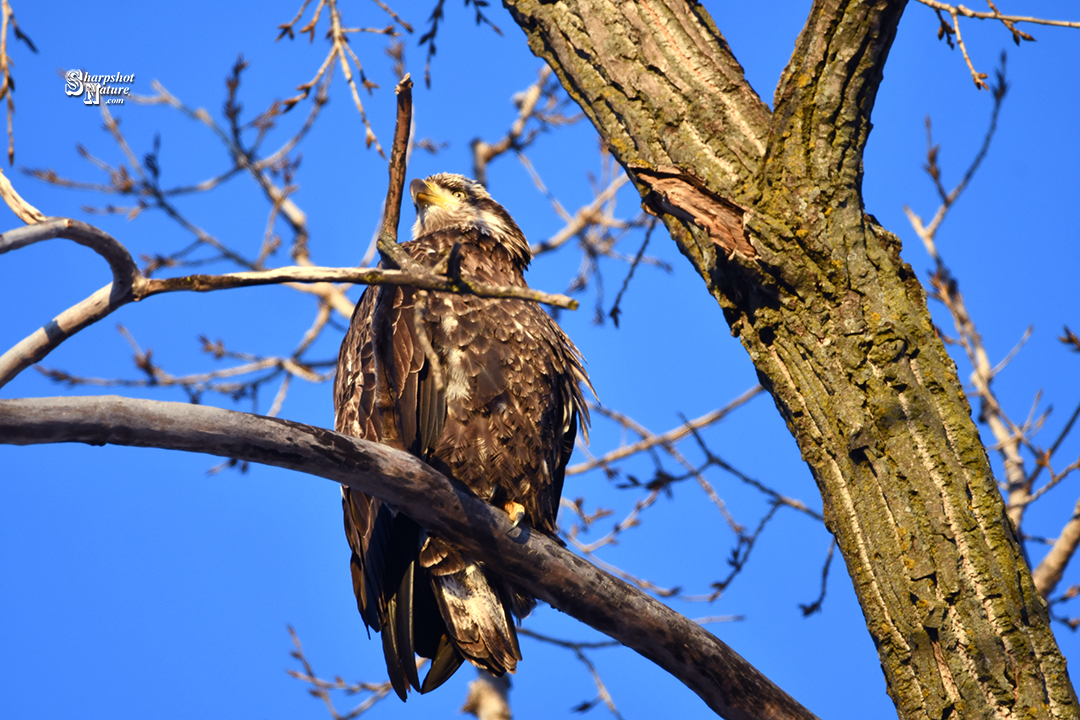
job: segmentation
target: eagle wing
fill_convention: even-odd
[[[444,394],[438,392],[416,333],[414,322],[415,292],[390,286],[370,286],[357,306],[341,349],[335,383],[336,431],[387,444],[427,458],[441,430],[445,415]],[[345,533],[352,551],[350,566],[358,608],[366,626],[381,633],[389,674],[394,688],[404,700],[409,685],[429,691],[446,680],[463,660],[447,637],[432,589],[416,581],[422,529],[406,517],[400,516],[376,498],[342,486]],[[414,658],[415,653],[435,659],[424,685],[420,685]]]

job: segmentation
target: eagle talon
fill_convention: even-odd
[[[512,524],[508,532],[511,532],[520,526],[524,519],[525,510],[524,506],[514,501],[506,502],[505,510],[512,520]]]

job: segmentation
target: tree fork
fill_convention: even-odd
[[[953,363],[934,331],[922,287],[900,255],[900,241],[865,214],[861,195],[862,159],[877,89],[905,1],[815,2],[776,92],[773,114],[751,90],[721,34],[702,8],[680,0],[647,0],[617,4],[578,0],[550,3],[505,0],[536,54],[547,60],[570,95],[580,104],[642,194],[644,207],[661,217],[720,305],[796,439],[822,493],[827,525],[836,536],[881,660],[890,693],[902,718],[991,717],[1077,718],[1077,698],[1003,504]]]

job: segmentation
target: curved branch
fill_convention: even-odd
[[[89,248],[104,258],[109,264],[113,274],[113,281],[119,295],[127,294],[142,275],[127,249],[116,239],[97,228],[77,220],[62,218],[47,218],[42,222],[25,226],[0,234],[0,255],[41,241],[57,238],[69,239]]]
[[[26,368],[42,359],[67,338],[108,315],[134,298],[134,286],[145,280],[125,247],[106,233],[85,223],[65,218],[49,218],[43,222],[12,230],[0,235],[0,254],[42,241],[57,238],[70,239],[95,251],[109,262],[113,275],[113,283],[102,288],[84,300],[64,311],[0,356],[0,388]]]
[[[41,223],[46,219],[45,215],[19,195],[6,175],[0,169],[0,197],[16,215],[27,224]]]
[[[449,480],[407,453],[312,426],[210,407],[105,396],[82,398],[47,398],[0,401],[0,443],[20,445],[65,442],[153,447],[200,452],[287,468],[339,482],[382,499],[514,581],[524,590],[633,649],[680,679],[722,717],[741,720],[815,717],[712,634],[638,590],[604,572],[528,527],[512,532],[508,516],[492,508],[459,483]]]

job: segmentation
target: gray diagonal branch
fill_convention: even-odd
[[[291,469],[337,481],[386,501],[510,578],[528,592],[642,654],[684,682],[716,712],[729,720],[797,718],[807,720],[815,717],[712,634],[642,592],[604,572],[545,537],[526,528],[511,533],[509,519],[457,483],[449,480],[412,456],[385,446],[299,423],[203,406],[105,396],[101,397],[0,400],[0,443],[21,445],[66,442],[152,447],[205,453]]]

